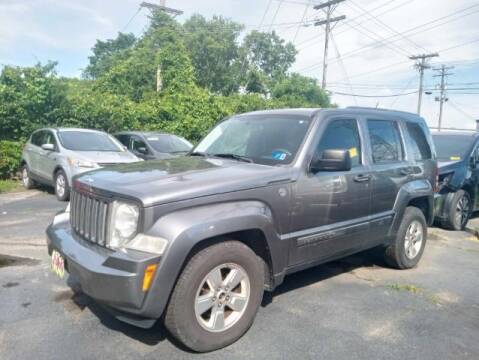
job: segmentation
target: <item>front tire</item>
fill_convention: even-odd
[[[458,231],[464,230],[469,220],[471,214],[472,204],[471,199],[468,193],[464,190],[460,190],[453,194],[453,197],[449,207],[447,210],[447,219],[443,223],[443,225],[446,229]]]
[[[165,326],[175,338],[192,350],[199,352],[206,352],[216,350],[231,344],[240,338],[251,326],[262,300],[264,284],[264,269],[263,264],[254,252],[246,245],[237,241],[226,241],[208,247],[194,255],[188,263],[179,278],[175,287],[166,311]]]
[[[409,269],[415,267],[421,259],[425,248],[427,237],[427,225],[425,217],[422,211],[415,207],[407,207],[404,214],[393,244],[386,248],[385,255],[386,262],[391,266],[398,269]]]
[[[31,178],[30,176],[30,172],[27,164],[24,164],[22,167],[22,183],[24,187],[24,188],[29,190],[34,188],[36,184],[35,183]]]
[[[70,187],[65,172],[62,170],[60,170],[56,172],[54,179],[55,192],[56,196],[59,201],[68,201],[70,194]]]

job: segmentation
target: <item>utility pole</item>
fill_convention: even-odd
[[[427,60],[434,57],[438,57],[440,55],[437,53],[433,53],[429,54],[424,54],[413,56],[410,57],[411,60],[415,60],[417,62],[416,63],[415,67],[419,70],[420,76],[418,99],[417,113],[420,115],[421,111],[423,92],[424,72],[425,70],[430,68],[430,65],[427,64]]]
[[[317,20],[313,25],[318,26],[326,25],[325,32],[325,41],[323,61],[322,89],[325,90],[326,89],[327,81],[328,54],[329,39],[332,28],[331,24],[335,24],[340,21],[346,18],[344,15],[336,17],[331,17],[336,9],[338,4],[346,0],[331,0],[314,6],[314,10],[322,10],[326,15],[326,19],[322,20]]]
[[[183,11],[176,9],[167,7],[166,4],[166,0],[160,0],[160,5],[149,2],[142,2],[140,5],[141,8],[146,8],[150,10],[151,12],[156,11],[162,11],[175,17],[183,14]],[[158,65],[156,73],[156,92],[158,93],[162,90],[161,70],[160,66]]]
[[[447,66],[443,65],[439,68],[434,68],[433,70],[438,72],[438,75],[434,75],[434,77],[439,77],[441,78],[440,87],[440,96],[435,98],[436,101],[440,102],[440,108],[438,126],[438,131],[441,131],[443,113],[443,109],[444,103],[448,101],[449,99],[447,98],[446,89],[446,77],[454,74],[449,72],[447,72],[455,67],[451,66]]]

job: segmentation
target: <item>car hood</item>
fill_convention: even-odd
[[[93,162],[101,164],[108,164],[127,163],[136,162],[141,160],[133,154],[127,151],[119,152],[95,151],[81,151],[79,152],[74,152],[73,156],[81,160]]]
[[[75,179],[74,187],[85,187],[93,192],[97,190],[117,194],[121,196],[139,199],[144,206],[148,206],[184,200],[205,196],[249,189],[266,186],[272,182],[290,181],[292,172],[291,168],[266,166],[224,159],[183,156],[170,159],[148,161],[123,165],[116,165],[106,168],[90,172]]]

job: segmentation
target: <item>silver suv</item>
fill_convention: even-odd
[[[49,128],[35,131],[31,136],[24,149],[22,157],[22,180],[25,188],[30,189],[38,183],[54,186],[57,198],[62,201],[69,200],[71,179],[75,175],[113,164],[137,162],[142,160],[125,149],[125,148],[118,140],[104,132],[94,130],[61,128]]]

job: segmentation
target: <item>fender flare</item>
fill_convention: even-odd
[[[283,271],[280,267],[286,264],[288,253],[287,243],[280,241],[275,228],[271,209],[265,204],[259,201],[246,201],[211,204],[175,211],[159,218],[145,234],[164,238],[169,241],[165,254],[160,258],[158,270],[155,275],[154,285],[147,296],[143,307],[146,311],[145,315],[154,318],[159,318],[164,310],[178,278],[185,265],[189,255],[195,246],[208,239],[236,232],[248,230],[259,230],[263,232],[271,255],[271,261],[273,274]]]
[[[426,221],[430,226],[434,219],[434,192],[431,183],[427,180],[422,179],[411,181],[403,185],[399,190],[395,201],[393,210],[395,214],[389,231],[389,236],[394,236],[398,230],[402,220],[406,207],[412,200],[420,198],[427,198],[428,206],[428,212],[426,215]]]

